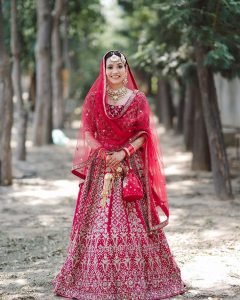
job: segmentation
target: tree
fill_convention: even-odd
[[[33,144],[39,146],[50,143],[52,142],[51,132],[52,130],[52,97],[51,74],[51,16],[50,5],[48,0],[37,1],[37,36],[36,59],[36,106],[34,118],[33,131]]]
[[[209,145],[206,128],[203,113],[201,96],[198,78],[195,70],[193,76],[192,81],[193,99],[191,99],[194,103],[194,114],[193,112],[194,123],[192,128],[193,134],[193,138],[192,151],[193,155],[192,160],[192,170],[196,170],[211,171],[211,161],[210,154]]]
[[[62,76],[63,58],[61,41],[60,36],[60,18],[64,10],[64,5],[66,5],[66,0],[56,0],[54,9],[52,13],[53,22],[52,33],[52,88],[53,110],[53,128],[63,128],[64,122],[64,108],[63,89]]]
[[[230,178],[228,163],[222,131],[222,129],[219,111],[217,100],[217,96],[214,82],[213,73],[210,67],[204,66],[204,61],[206,54],[206,52],[201,44],[196,46],[196,51],[197,67],[203,110],[205,123],[206,125],[208,140],[210,148],[211,159],[211,163],[214,177],[215,191],[219,198],[223,199],[227,199],[232,196],[232,192]]]
[[[152,55],[152,61],[162,62],[161,56],[168,62],[165,58],[172,53],[182,45],[186,44],[190,47],[194,46],[194,57],[189,59],[196,65],[201,96],[201,100],[211,157],[211,163],[213,174],[215,191],[217,196],[222,199],[232,198],[232,194],[228,162],[223,137],[215,87],[213,77],[214,72],[219,72],[224,76],[228,78],[232,78],[240,75],[240,52],[239,50],[240,38],[239,30],[235,27],[240,17],[240,1],[232,0],[227,1],[223,0],[213,1],[208,0],[178,1],[146,1],[140,0],[131,5],[128,0],[122,0],[128,9],[134,7],[141,11],[148,3],[148,9],[152,9],[151,18],[142,31],[143,35],[140,35],[142,45],[148,46],[151,39],[153,45],[157,45],[158,40],[160,45],[164,45],[167,50],[164,55],[158,51],[158,55]],[[158,22],[155,17],[158,14]],[[149,61],[149,57],[143,61]],[[172,64],[168,64],[171,68]]]
[[[10,185],[12,182],[12,176],[11,153],[11,148],[10,144],[11,140],[11,131],[13,119],[13,114],[12,91],[12,87],[10,71],[10,65],[8,56],[5,48],[4,35],[3,19],[2,10],[2,1],[0,0],[0,117],[1,121],[0,134],[0,185]]]
[[[16,99],[17,127],[16,125],[17,131],[17,148],[16,153],[17,159],[22,160],[26,160],[26,146],[25,146],[27,127],[27,112],[24,106],[22,95],[21,78],[20,55],[19,33],[18,33],[17,10],[17,1],[13,0],[11,4],[11,47],[13,59],[12,75],[13,81],[13,88]]]

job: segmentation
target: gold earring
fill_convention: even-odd
[[[127,77],[126,76],[123,80],[123,85],[127,85],[128,81]]]

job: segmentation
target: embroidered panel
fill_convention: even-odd
[[[54,293],[68,297],[72,297],[82,300],[113,300],[118,299],[145,300],[162,299],[182,293],[184,288],[179,269],[170,251],[165,235],[161,229],[155,231],[153,236],[148,236],[147,207],[146,191],[144,190],[144,198],[135,202],[125,202],[122,198],[122,178],[120,177],[115,180],[111,193],[104,208],[100,205],[104,176],[104,162],[96,157],[90,164],[85,181],[82,185],[76,212],[71,231],[66,259],[60,271],[52,282],[54,287]],[[131,158],[131,165],[143,183],[145,181],[143,169],[144,169],[141,150],[137,150]]]

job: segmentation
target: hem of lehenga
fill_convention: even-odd
[[[116,294],[107,295],[105,294],[101,296],[90,293],[86,294],[79,292],[71,292],[72,295],[68,295],[67,293],[61,292],[57,292],[56,288],[55,290],[54,288],[53,293],[57,296],[59,296],[71,299],[82,300],[109,300],[116,299]],[[179,290],[179,291],[167,294],[163,296],[154,296],[154,298],[146,298],[143,300],[159,300],[168,299],[174,297],[178,295],[181,295],[187,292],[187,290],[184,286],[184,288]],[[128,297],[130,296],[127,296],[127,298],[122,298],[121,296],[121,300],[131,300],[133,299]],[[90,296],[91,298],[88,297]]]

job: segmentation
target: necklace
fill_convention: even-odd
[[[108,85],[106,90],[109,97],[110,97],[116,102],[118,101],[127,94],[128,90],[126,87],[122,87],[118,89],[112,90],[114,89],[110,89]]]

